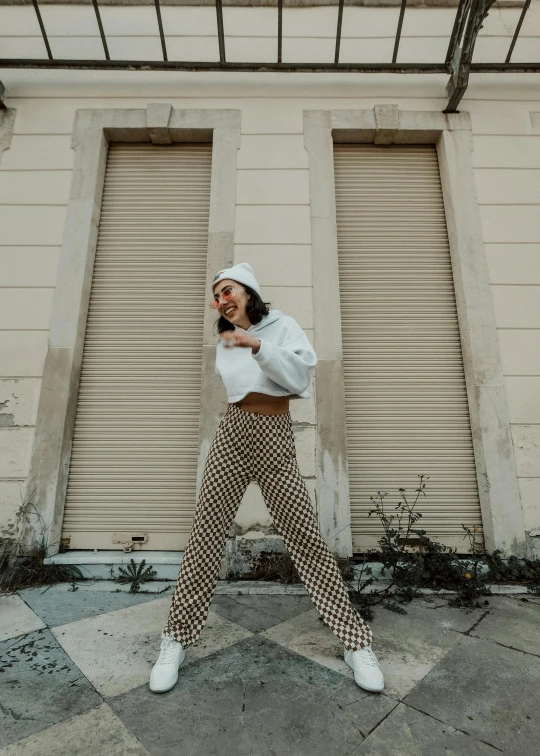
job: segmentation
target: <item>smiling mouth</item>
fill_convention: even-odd
[[[227,316],[231,315],[232,313],[236,311],[236,309],[235,305],[224,310],[224,315]]]

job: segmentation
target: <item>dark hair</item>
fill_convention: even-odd
[[[258,324],[264,316],[268,315],[272,304],[263,302],[260,296],[252,289],[246,285],[242,284],[248,296],[248,300],[246,306],[246,314],[252,325]],[[224,317],[220,316],[217,323],[218,334],[228,330],[233,330],[236,326]]]

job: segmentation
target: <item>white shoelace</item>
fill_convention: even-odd
[[[167,637],[162,640],[160,654],[158,661],[159,664],[168,664],[174,661],[175,653],[175,640],[171,637]]]
[[[357,650],[353,653],[359,654],[362,662],[368,664],[372,666],[379,666],[378,660],[371,648],[372,647],[366,647]]]

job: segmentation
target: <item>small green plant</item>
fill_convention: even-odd
[[[378,491],[377,497],[369,496],[376,505],[368,512],[368,516],[377,515],[383,528],[383,535],[378,542],[381,548],[381,560],[385,570],[391,569],[395,584],[404,587],[416,584],[421,570],[421,561],[418,554],[407,550],[416,537],[416,544],[420,546],[420,539],[425,537],[425,531],[414,527],[423,515],[415,509],[420,495],[425,495],[423,478],[421,474],[420,479],[420,487],[416,489],[417,496],[411,504],[406,497],[404,488],[399,488],[402,500],[389,512],[384,502],[387,492]]]
[[[358,606],[360,614],[366,619],[372,619],[373,615],[372,606],[383,603],[387,609],[400,613],[407,613],[402,604],[408,603],[419,594],[417,588],[421,583],[424,570],[422,553],[409,550],[412,544],[425,549],[428,545],[425,531],[415,527],[422,515],[416,508],[420,495],[425,495],[424,475],[420,475],[420,484],[414,502],[409,502],[403,487],[399,489],[402,501],[390,511],[385,501],[388,492],[378,491],[377,497],[369,496],[375,506],[368,512],[368,516],[378,516],[384,533],[378,542],[381,550],[380,559],[383,565],[382,573],[391,572],[391,583],[380,590],[365,591],[374,581],[371,569],[365,565],[365,559],[355,586],[349,581],[349,589],[353,600]],[[441,556],[446,548],[441,545],[441,549],[437,551]]]
[[[44,519],[32,501],[33,491],[22,503],[17,511],[10,536],[0,541],[0,591],[11,592],[27,588],[53,584],[84,579],[82,572],[74,565],[48,563],[44,561],[52,552],[56,544],[49,541],[49,529]],[[34,535],[30,544],[26,543],[23,538],[24,530],[29,529]]]
[[[157,573],[151,566],[146,566],[145,558],[138,564],[135,563],[133,559],[130,559],[130,563],[127,568],[119,567],[119,571],[120,575],[118,579],[119,582],[124,583],[131,582],[129,593],[136,593],[140,591],[141,583],[151,581],[154,579]]]
[[[485,562],[486,553],[483,546],[479,545],[477,540],[478,526],[471,528],[461,524],[465,533],[465,537],[469,542],[469,549],[470,555],[466,560],[456,561],[452,566],[454,571],[457,595],[449,601],[449,606],[457,606],[478,607],[482,606],[479,600],[482,596],[492,595],[489,585],[491,581]],[[489,603],[485,600],[483,604]]]
[[[518,583],[527,585],[528,591],[534,595],[540,595],[540,560],[531,560],[527,558],[520,558],[512,556],[506,559],[502,558],[500,550],[496,550],[490,554],[486,554],[486,560],[492,582]]]
[[[239,576],[231,570],[227,575],[227,580],[269,581],[273,581],[286,584],[296,584],[302,582],[293,560],[288,552],[279,553],[271,552],[261,552],[253,561],[253,569]],[[345,579],[352,579],[354,573],[348,558],[343,558],[334,556],[339,569]]]
[[[360,614],[364,620],[369,621],[373,619],[374,615],[372,608],[372,594],[365,592],[375,581],[371,567],[365,563],[368,557],[364,556],[363,563],[356,581],[356,587],[353,582],[354,578],[354,570],[351,578],[342,574],[343,579],[347,586],[353,603],[355,603]]]
[[[292,559],[288,553],[277,553],[264,551],[254,558],[252,570],[241,576],[241,580],[266,581],[274,581],[287,584],[300,583],[301,579],[299,575]],[[236,576],[230,573],[227,579],[237,579]]]
[[[369,620],[374,615],[370,607],[382,603],[388,609],[402,613],[407,612],[402,606],[419,595],[419,588],[455,590],[457,594],[451,603],[460,606],[480,606],[479,597],[490,594],[487,571],[484,567],[485,552],[478,542],[478,527],[462,526],[469,541],[470,557],[465,560],[457,558],[457,549],[432,540],[427,536],[426,531],[417,525],[423,514],[416,508],[420,496],[426,496],[424,479],[430,478],[422,473],[414,501],[409,501],[405,488],[398,488],[402,500],[390,511],[384,500],[388,492],[378,491],[378,497],[370,497],[375,504],[368,514],[378,516],[384,533],[378,542],[381,548],[380,560],[383,564],[383,575],[388,571],[391,576],[390,584],[379,590],[365,591],[374,581],[371,570],[364,565],[360,571],[356,587],[349,582],[349,590],[362,615]]]

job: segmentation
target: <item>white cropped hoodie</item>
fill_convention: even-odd
[[[247,331],[235,325],[235,330],[245,332],[260,340],[260,348],[255,355],[249,347],[225,347],[221,340],[217,344],[216,361],[216,372],[223,380],[230,403],[238,402],[250,392],[255,392],[275,396],[292,395],[291,398],[308,398],[310,395],[308,390],[314,373],[317,357],[305,333],[293,318],[284,314],[278,310],[271,310],[258,324],[250,326]]]

